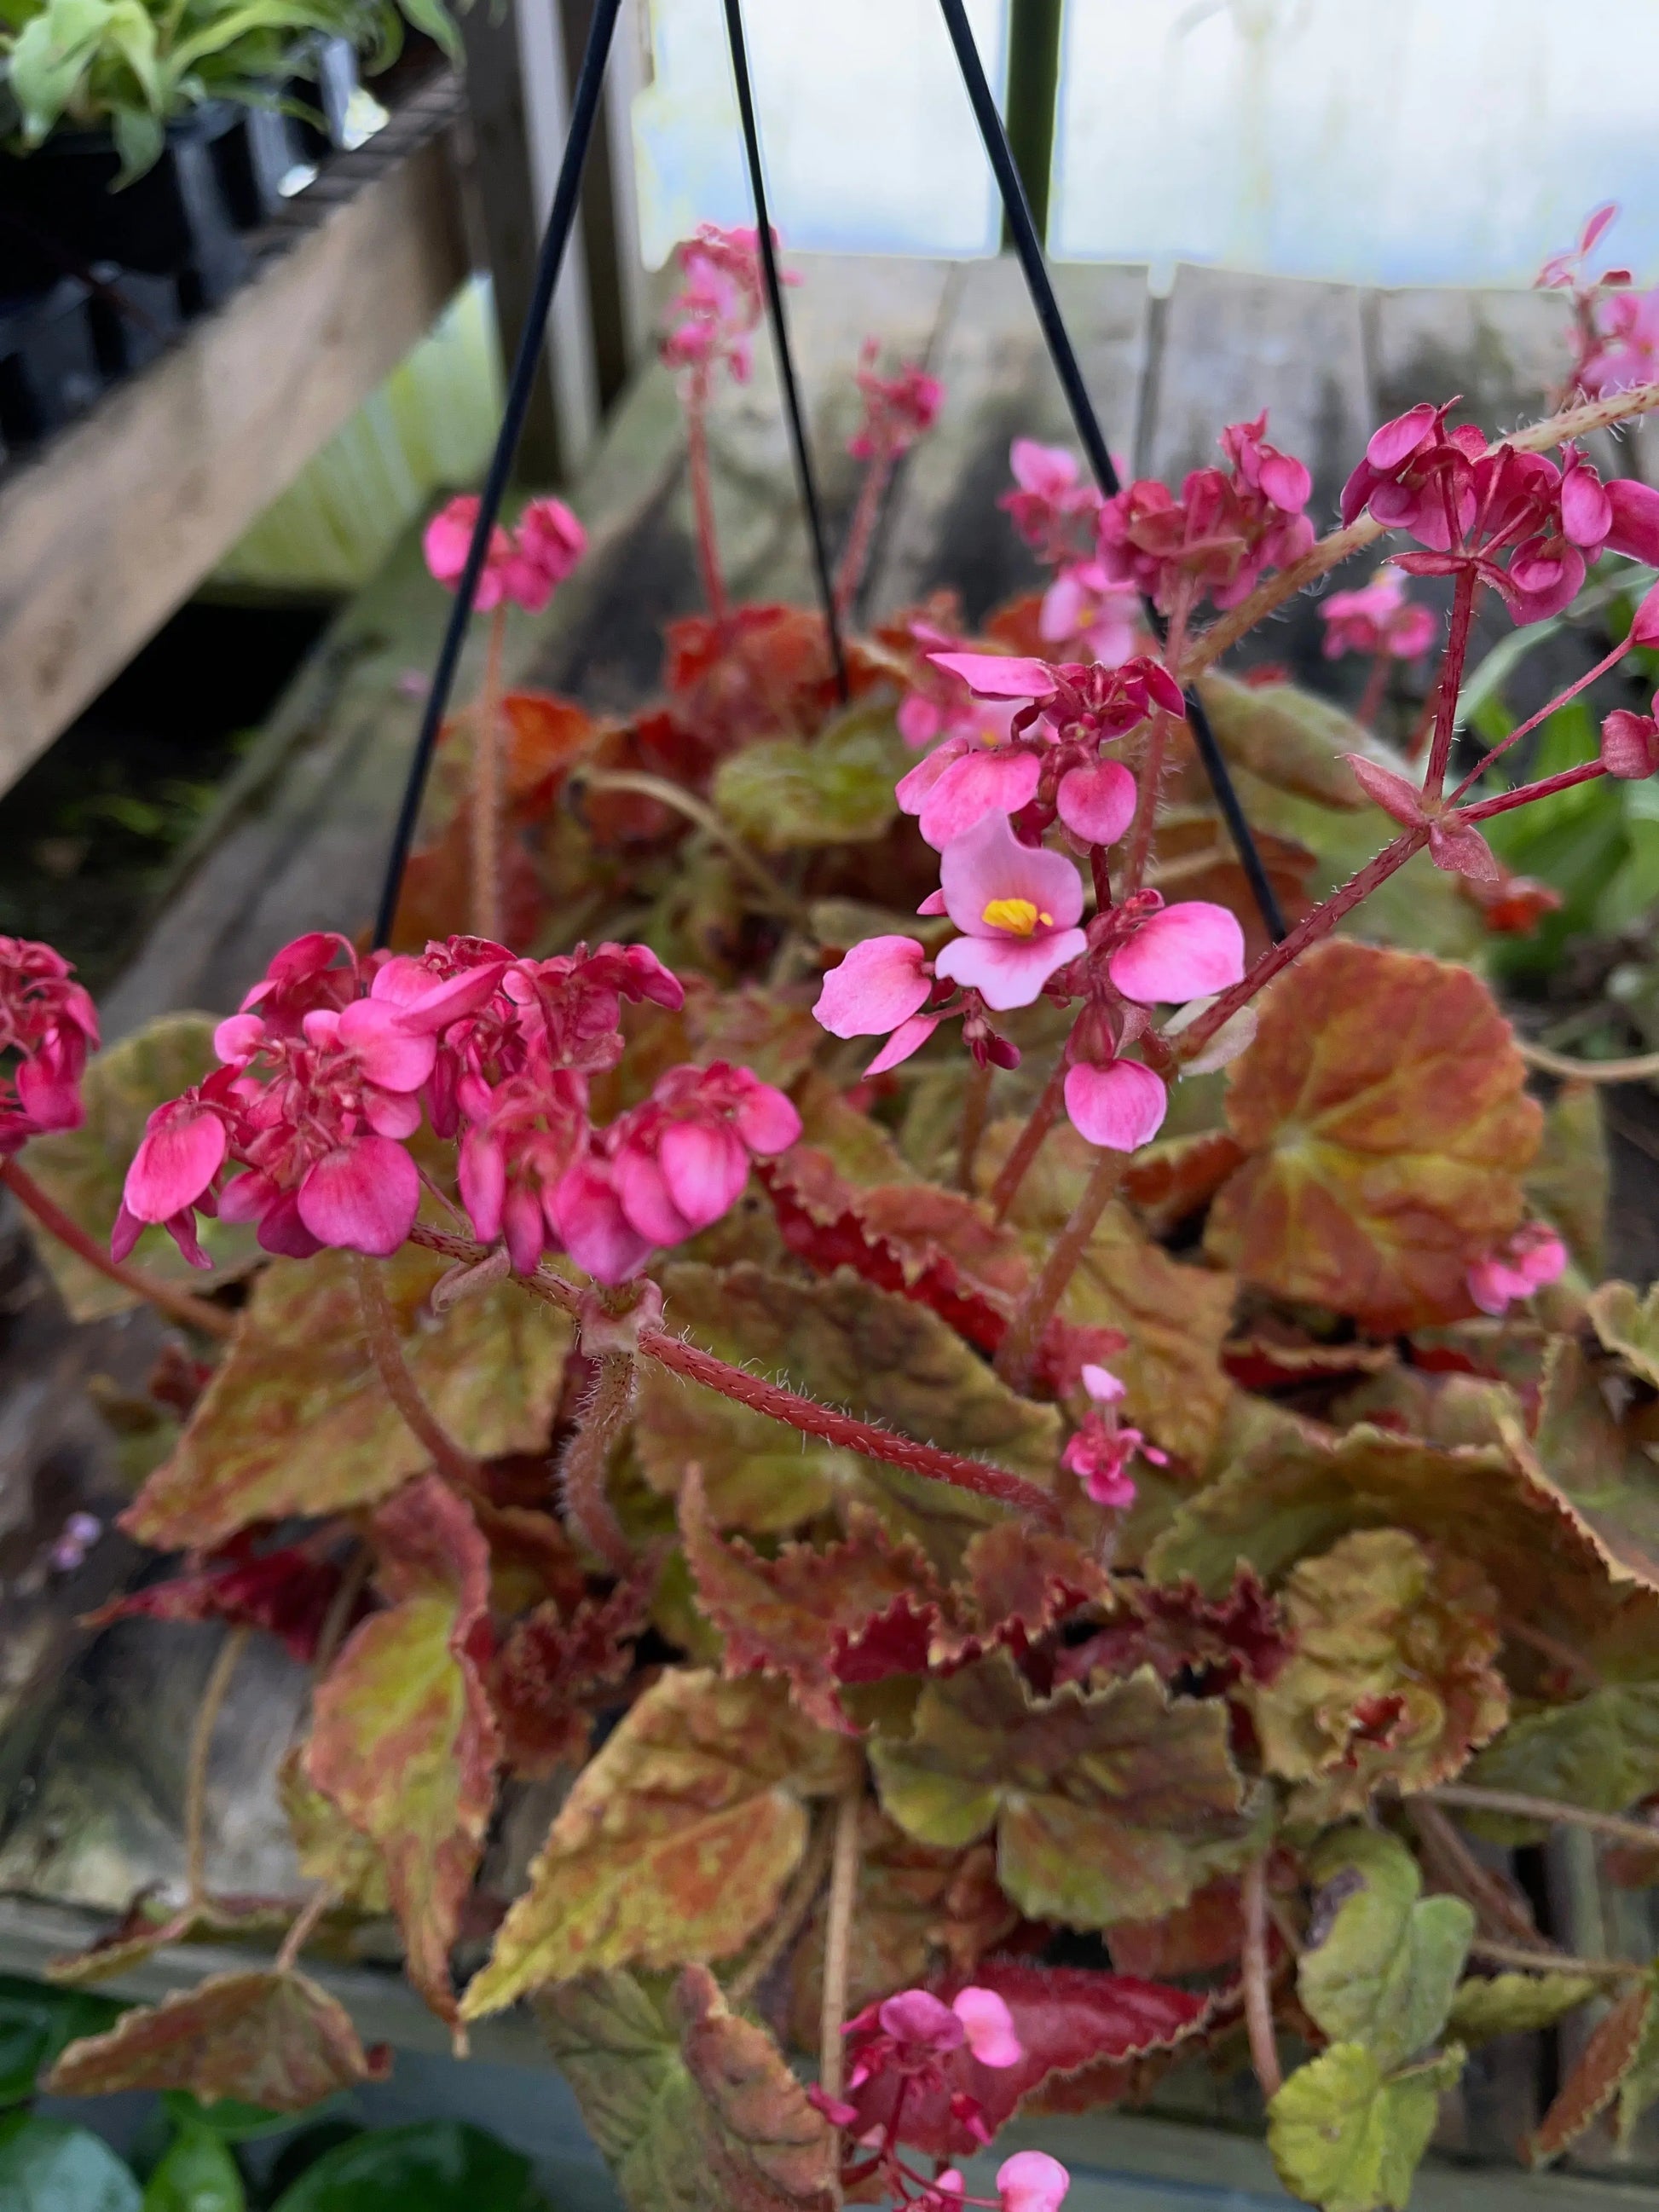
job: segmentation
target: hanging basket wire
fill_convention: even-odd
[[[477,518],[435,665],[388,854],[373,941],[377,948],[388,945],[427,781],[456,676],[465,637],[532,398],[550,307],[578,210],[580,190],[622,0],[597,0],[576,79],[568,137],[494,451],[481,491]],[[1103,497],[1115,496],[1121,485],[1061,313],[1024,185],[975,40],[963,0],[940,0],[941,9],[1042,333],[1091,472]],[[750,184],[769,322],[795,469],[837,689],[843,702],[848,695],[847,665],[818,490],[805,425],[768,204],[740,0],[723,2]],[[1275,943],[1287,933],[1278,901],[1209,719],[1194,689],[1184,693],[1188,726],[1265,927]],[[1143,601],[1148,623],[1161,640],[1168,627],[1157,610]]]

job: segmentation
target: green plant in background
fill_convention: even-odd
[[[7,76],[22,149],[33,149],[61,126],[109,131],[122,160],[122,182],[130,181],[154,165],[162,150],[167,126],[214,98],[265,107],[278,104],[284,82],[305,71],[307,41],[317,37],[348,39],[374,69],[382,67],[397,55],[405,21],[453,50],[454,29],[441,0],[7,0],[2,8]]]
[[[32,2109],[37,2080],[70,2042],[108,2027],[125,2008],[112,2000],[0,1975],[0,2205],[8,2212],[547,2212],[526,2157],[483,2130],[462,2122],[442,2119],[366,2130],[332,2106],[300,2120],[227,2098],[207,2105],[183,2090],[162,2093],[142,2128],[129,2163],[88,2126]]]

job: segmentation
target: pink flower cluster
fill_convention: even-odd
[[[1315,527],[1304,512],[1313,487],[1305,465],[1266,441],[1266,411],[1252,422],[1231,425],[1219,436],[1228,465],[1188,471],[1178,499],[1162,482],[1135,480],[1102,506],[1098,526],[1098,554],[1108,580],[1132,586],[1166,614],[1205,595],[1223,609],[1242,601],[1269,569],[1287,568],[1312,546]]]
[[[1511,1303],[1522,1302],[1559,1279],[1566,1268],[1568,1255],[1559,1236],[1544,1222],[1534,1221],[1522,1224],[1501,1248],[1475,1261],[1468,1269],[1467,1279],[1470,1297],[1480,1311],[1495,1317],[1504,1316]]]
[[[1091,1501],[1109,1510],[1126,1510],[1136,1498],[1136,1485],[1127,1468],[1137,1453],[1155,1465],[1167,1464],[1167,1455],[1146,1443],[1140,1430],[1121,1422],[1115,1408],[1126,1392],[1121,1380],[1104,1368],[1091,1363],[1083,1364],[1079,1379],[1091,1401],[1089,1412],[1062,1451],[1061,1466],[1081,1480]]]
[[[155,1112],[130,1169],[111,1248],[122,1257],[148,1223],[163,1223],[194,1265],[204,1265],[197,1216],[256,1222],[265,1249],[301,1258],[330,1245],[384,1256],[407,1240],[422,1200],[422,1176],[406,1146],[427,1116],[440,1138],[459,1138],[459,1193],[476,1233],[528,1273],[547,1250],[563,1249],[601,1282],[631,1277],[658,1245],[678,1243],[729,1210],[746,1181],[750,1159],[783,1151],[799,1133],[799,1120],[787,1097],[743,1068],[675,1066],[660,1078],[650,1098],[601,1130],[588,1117],[588,1080],[622,1056],[621,1001],[684,1002],[680,983],[645,947],[605,945],[538,963],[477,938],[430,944],[422,956],[358,959],[343,938],[318,932],[294,941],[215,1036],[221,1066],[198,1086]]]
[[[572,573],[586,550],[586,532],[579,520],[562,501],[549,496],[528,501],[511,531],[498,523],[493,530],[474,605],[478,611],[489,612],[507,603],[535,614],[546,607],[555,589]],[[479,512],[480,500],[471,495],[453,498],[428,525],[422,542],[428,567],[434,580],[453,591],[462,576]]]
[[[1133,585],[1113,580],[1098,555],[1096,543],[1103,499],[1094,485],[1080,481],[1078,462],[1069,452],[1023,438],[1013,441],[1010,461],[1017,488],[998,502],[1010,514],[1017,530],[1041,561],[1058,571],[1042,601],[1038,627],[1044,642],[1108,665],[1116,665],[1133,654],[1140,623],[1139,597]]]
[[[98,1019],[91,996],[72,979],[73,966],[46,943],[0,936],[0,1053],[15,1056],[0,1079],[0,1157],[9,1156],[35,1135],[78,1127],[85,1116],[79,1086],[89,1052],[100,1042]]]
[[[1641,295],[1628,292],[1632,273],[1626,267],[1608,266],[1593,277],[1587,273],[1588,258],[1620,211],[1616,204],[1606,204],[1591,211],[1574,247],[1547,258],[1535,282],[1536,288],[1568,292],[1573,317],[1575,360],[1569,386],[1595,398],[1655,380],[1659,374],[1659,288]]]
[[[1344,489],[1341,509],[1345,525],[1366,510],[1384,527],[1405,529],[1427,550],[1395,556],[1399,566],[1413,574],[1473,574],[1499,592],[1516,623],[1532,623],[1560,611],[1582,588],[1588,562],[1608,549],[1650,562],[1659,559],[1659,491],[1624,478],[1604,485],[1595,468],[1569,447],[1565,464],[1502,443],[1488,454],[1484,434],[1473,424],[1446,429],[1450,405],[1423,402],[1376,429]]]
[[[890,464],[904,453],[933,427],[943,401],[943,386],[916,365],[906,364],[890,377],[881,377],[877,369],[880,342],[870,337],[863,346],[855,380],[865,404],[864,419],[847,446],[850,457],[861,461]]]
[[[1431,608],[1407,598],[1404,576],[1386,566],[1363,588],[1332,593],[1320,604],[1319,611],[1324,627],[1323,657],[1334,659],[1350,653],[1407,661],[1425,655],[1437,641],[1437,623]]]
[[[672,326],[661,346],[662,357],[670,368],[691,368],[706,376],[723,364],[734,382],[746,383],[752,370],[752,341],[763,312],[764,296],[757,231],[752,227],[726,228],[706,222],[678,249],[684,285],[669,307]],[[793,274],[783,272],[784,283],[799,282]]]

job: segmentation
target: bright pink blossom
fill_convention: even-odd
[[[939,852],[994,813],[1010,815],[1021,811],[1036,795],[1042,777],[1042,763],[1035,750],[1006,744],[982,744],[966,738],[951,738],[939,746],[898,781],[894,792],[901,811],[915,815],[923,840]]]
[[[763,313],[764,295],[757,233],[752,227],[727,228],[703,222],[692,240],[684,242],[678,249],[684,285],[668,308],[672,325],[662,345],[662,357],[671,368],[692,368],[705,376],[723,364],[735,382],[746,383],[752,369],[752,337]],[[783,283],[799,282],[795,276],[785,271]]]
[[[884,935],[866,939],[855,945],[825,977],[814,1011],[818,1023],[831,1034],[842,1038],[888,1033],[917,1012],[926,1002],[933,988],[932,968],[922,945],[907,936]]]
[[[888,464],[904,453],[933,426],[945,396],[941,382],[915,364],[905,364],[890,377],[881,377],[876,368],[880,350],[879,342],[872,337],[864,342],[856,380],[865,404],[865,417],[847,447],[851,458]]]
[[[1135,777],[1122,763],[1114,761],[1096,761],[1069,769],[1058,781],[1055,796],[1057,812],[1065,827],[1086,845],[1109,846],[1124,835],[1132,823],[1139,799]]]
[[[1101,1064],[1081,1061],[1069,1068],[1064,1079],[1063,1094],[1067,1117],[1087,1141],[1103,1148],[1130,1153],[1152,1139],[1164,1121],[1168,1105],[1166,1086],[1154,1071],[1138,1061],[1115,1057]]]
[[[1595,343],[1578,367],[1577,381],[1589,398],[1600,398],[1659,379],[1659,287],[1643,294],[1623,294],[1601,301],[1592,314]]]
[[[946,913],[963,934],[946,946],[935,961],[936,974],[976,990],[993,1010],[1002,1011],[1032,1003],[1053,975],[1086,950],[1087,939],[1077,925],[1083,908],[1083,885],[1074,866],[1062,855],[1018,842],[1005,814],[988,814],[973,830],[945,848],[941,861],[941,882]]]
[[[1044,446],[1028,438],[1017,438],[1012,445],[1010,462],[1017,489],[1000,496],[998,504],[1008,512],[1018,533],[1044,562],[1054,565],[1086,556],[1093,544],[1095,524],[1103,501],[1094,483],[1082,480],[1076,457],[1065,448]]]
[[[1392,568],[1383,568],[1364,588],[1333,593],[1319,605],[1324,628],[1322,653],[1332,659],[1351,652],[1408,661],[1420,657],[1433,646],[1438,628],[1433,609],[1407,598],[1405,578]]]
[[[1077,648],[1067,659],[1087,659],[1111,667],[1132,657],[1141,618],[1139,595],[1132,586],[1111,580],[1098,557],[1065,565],[1042,599],[1038,627],[1043,641],[1056,647]]]
[[[1625,780],[1644,780],[1659,769],[1659,720],[1627,710],[1616,710],[1606,717],[1601,726],[1600,751],[1603,766],[1610,775]]]
[[[1133,921],[1130,933],[1108,955],[1107,969],[1112,983],[1126,997],[1145,1006],[1178,1003],[1224,990],[1243,979],[1245,945],[1240,924],[1231,910],[1210,902],[1189,901],[1155,908]]]
[[[1156,479],[1136,480],[1103,504],[1099,520],[1098,552],[1108,578],[1133,586],[1167,614],[1181,598],[1208,597],[1218,607],[1232,606],[1243,599],[1267,570],[1291,566],[1313,544],[1314,526],[1303,511],[1312,488],[1305,465],[1266,442],[1266,412],[1254,422],[1228,426],[1218,441],[1231,468],[1192,470],[1184,479],[1179,498]]]
[[[1135,1482],[1126,1469],[1137,1453],[1156,1465],[1167,1464],[1167,1455],[1148,1444],[1139,1429],[1121,1424],[1115,1407],[1126,1393],[1122,1381],[1105,1369],[1090,1362],[1081,1368],[1081,1382],[1091,1401],[1088,1413],[1061,1453],[1061,1466],[1080,1478],[1091,1501],[1109,1510],[1123,1510],[1133,1503],[1137,1493]]]
[[[72,981],[73,966],[51,946],[39,941],[0,936],[0,1054],[16,1054],[9,1075],[0,1077],[0,1157],[15,1152],[33,1135],[80,1127],[84,1116],[79,1086],[89,1053],[99,1043],[99,1026],[94,1003],[84,988]]]
[[[1002,2163],[996,2176],[1000,2201],[999,2212],[1057,2212],[1069,2189],[1070,2176],[1066,2168],[1049,2154],[1028,2149],[1016,2154]]]
[[[512,531],[495,524],[473,605],[477,611],[489,612],[508,602],[534,613],[544,609],[555,587],[570,574],[586,550],[586,538],[581,524],[563,501],[550,497],[530,501]],[[428,567],[434,580],[454,590],[462,576],[480,508],[478,497],[466,494],[452,499],[428,525],[422,541]]]
[[[1471,1297],[1481,1311],[1494,1316],[1503,1316],[1510,1304],[1524,1300],[1559,1278],[1566,1267],[1568,1255],[1560,1237],[1545,1223],[1534,1221],[1522,1224],[1503,1247],[1475,1261],[1468,1270],[1468,1285]]]

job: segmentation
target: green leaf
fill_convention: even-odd
[[[271,2212],[540,2212],[544,2201],[533,2182],[530,2160],[496,2138],[466,2123],[445,2118],[374,2130],[327,2150],[278,2199]]]
[[[1464,2053],[1455,2045],[1434,2060],[1389,2076],[1364,2045],[1336,2042],[1286,2080],[1268,2106],[1268,2145],[1285,2187],[1326,2212],[1406,2212],[1415,2172],[1434,2130],[1440,2093],[1454,2085],[1462,2073]]]
[[[162,1017],[92,1057],[81,1087],[87,1115],[80,1128],[34,1139],[27,1148],[27,1170],[76,1224],[100,1243],[106,1243],[120,1202],[124,1179],[153,1109],[200,1081],[217,1063],[212,1048],[215,1018],[189,1012]],[[237,1279],[264,1260],[252,1226],[204,1218],[199,1232],[216,1272],[208,1278],[192,1269],[163,1228],[145,1230],[133,1255],[134,1263],[161,1280],[197,1290]],[[77,1322],[103,1318],[140,1304],[137,1297],[95,1271],[44,1231],[35,1238],[40,1256]]]
[[[178,2136],[152,2173],[143,2198],[143,2212],[245,2212],[246,2199],[240,2172],[224,2140],[215,2133],[192,2126]]]
[[[1557,1972],[1501,1973],[1492,1978],[1473,1977],[1459,1984],[1446,2022],[1451,2032],[1460,2040],[1472,2045],[1505,2033],[1528,2033],[1551,2027],[1606,1985],[1588,1978]]]
[[[141,2212],[140,2191],[130,2171],[100,2137],[67,2122],[17,2112],[0,2118],[0,2203],[9,2212]]]
[[[1307,2010],[1331,2041],[1361,2044],[1387,2071],[1413,2059],[1436,2039],[1446,2021],[1475,1924],[1469,1905],[1448,1895],[1423,1899],[1417,1863],[1404,1844],[1382,1831],[1354,1825],[1325,1838],[1311,1860],[1310,1871],[1322,1893],[1316,1899],[1310,1939],[1298,1966],[1298,1990]]]
[[[161,2100],[164,2112],[181,2133],[194,2130],[206,2131],[227,2143],[258,2140],[269,2135],[291,2132],[293,2126],[292,2116],[234,2098],[222,2098],[206,2104],[185,2089],[164,2091]]]
[[[70,2044],[82,2036],[100,2033],[117,2019],[123,2008],[115,2002],[15,1977],[0,1975],[0,2106],[18,2103],[33,2095],[37,2079]]]
[[[1289,684],[1249,684],[1236,678],[1212,672],[1200,678],[1197,688],[1220,745],[1229,757],[1274,787],[1347,812],[1361,810],[1369,804],[1344,756],[1356,751],[1395,767],[1402,765],[1360,725],[1328,700]]]
[[[590,2133],[611,2166],[629,2212],[829,2212],[832,2136],[765,2029],[729,2010],[707,1968],[689,1967],[672,1991],[659,1994],[629,1973],[593,1974],[564,1985],[541,1999],[537,2010],[552,2051],[576,2096]]]
[[[781,852],[799,847],[873,841],[884,835],[898,816],[893,786],[913,763],[888,709],[859,705],[832,719],[811,743],[780,738],[751,744],[723,763],[714,776],[712,796],[721,816],[738,833],[764,852]]]
[[[1602,1283],[1587,1300],[1586,1311],[1603,1348],[1620,1356],[1644,1382],[1659,1389],[1659,1285],[1650,1290],[1644,1297],[1629,1284],[1614,1280]]]
[[[1659,1789],[1659,1683],[1608,1685],[1569,1704],[1528,1715],[1512,1723],[1502,1737],[1476,1757],[1462,1778],[1484,1788],[1513,1790],[1607,1812],[1620,1812]],[[1473,1811],[1459,1816],[1490,1839],[1515,1844],[1542,1841],[1547,1831],[1536,1822]]]
[[[1177,1908],[1210,1876],[1236,1868],[1261,1842],[1228,1747],[1227,1708],[1223,1701],[1169,1698],[1152,1668],[1094,1693],[1071,1683],[1045,1702],[1035,1698],[1005,1652],[923,1688],[908,1739],[872,1742],[870,1755],[884,1811],[918,1842],[958,1849],[995,1830],[1000,1887],[1030,1917],[1092,1929],[1121,1920],[1155,1919]]]

